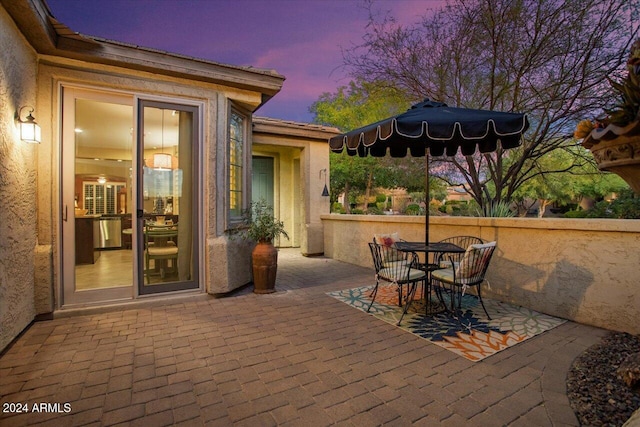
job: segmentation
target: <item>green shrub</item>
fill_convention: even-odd
[[[406,214],[404,215],[419,215],[420,213],[420,208],[418,204],[409,204],[406,208],[404,213]]]
[[[344,214],[345,212],[344,206],[340,203],[338,202],[336,202],[332,204],[331,208],[331,212],[336,213]]]
[[[361,215],[365,213],[364,212],[363,210],[359,208],[356,208],[351,210],[351,214],[357,215]]]
[[[384,194],[378,194],[376,197],[376,203],[385,203],[387,200],[387,196]]]
[[[640,198],[623,198],[621,197],[610,202],[604,201],[599,202],[591,209],[587,212],[587,217],[592,218],[604,218],[627,219],[640,219]]]
[[[368,215],[381,215],[383,214],[383,210],[375,206],[374,207],[370,207],[367,212]]]
[[[515,213],[510,209],[510,203],[503,201],[495,203],[490,203],[482,210],[478,205],[475,210],[476,216],[483,217],[514,217]]]
[[[437,208],[439,211],[453,216],[476,216],[476,211],[471,207],[478,205],[475,203],[472,204],[466,201],[449,201]]]
[[[571,210],[565,213],[564,212],[564,217],[567,218],[585,218],[588,216],[588,212],[584,210]]]

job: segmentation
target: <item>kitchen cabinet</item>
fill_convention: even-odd
[[[94,236],[98,236],[98,216],[88,215],[75,218],[75,261],[76,265],[81,264],[94,264],[100,255],[99,251],[94,248]]]
[[[122,216],[122,247],[126,249],[132,249],[132,236],[131,232],[132,228],[132,218],[131,214],[126,214]]]

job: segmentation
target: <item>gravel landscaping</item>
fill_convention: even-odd
[[[567,377],[567,393],[572,407],[581,425],[586,426],[622,426],[640,406],[640,387],[630,388],[617,373],[618,367],[629,357],[640,353],[640,336],[617,332],[609,334],[603,338],[602,342],[589,348],[575,360]]]

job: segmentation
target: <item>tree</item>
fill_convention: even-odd
[[[588,162],[576,168],[574,158],[585,156],[585,149],[579,146],[574,146],[556,150],[537,160],[535,167],[536,175],[522,184],[513,195],[512,201],[516,203],[520,215],[524,216],[534,204],[538,202],[538,216],[542,217],[545,213],[548,206],[554,203],[567,204],[580,201],[585,197],[596,199],[601,199],[607,195],[629,187],[620,177],[612,174],[600,172],[593,162]],[[550,170],[555,171],[565,170],[565,173],[546,173]]]
[[[419,25],[401,27],[388,15],[376,15],[371,2],[368,30],[363,45],[344,51],[344,62],[351,76],[357,79],[381,82],[401,93],[411,94],[411,103],[427,98],[443,101],[452,106],[527,112],[531,125],[521,147],[505,152],[499,148],[495,153],[440,159],[450,167],[447,177],[459,176],[453,184],[464,184],[481,207],[504,200],[511,200],[521,186],[543,173],[547,175],[567,171],[566,164],[556,170],[540,170],[540,159],[557,149],[563,149],[575,144],[571,134],[576,123],[581,119],[599,114],[612,100],[601,90],[608,76],[621,71],[629,46],[638,33],[637,17],[639,0],[452,0],[448,5],[430,16],[425,16]],[[577,156],[569,168],[580,167],[589,159]]]
[[[352,193],[364,193],[366,201],[374,187],[405,188],[409,191],[425,190],[424,160],[410,158],[396,159],[388,157],[381,158],[349,156],[345,153],[330,153],[332,203],[339,193],[345,193],[345,211],[350,212],[349,201]],[[315,115],[315,123],[334,126],[344,130],[350,130],[388,117],[405,110],[408,106],[405,95],[376,83],[358,81],[339,88],[335,94],[325,93],[309,108]],[[435,182],[433,187],[439,186]]]

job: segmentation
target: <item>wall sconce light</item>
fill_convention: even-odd
[[[30,106],[24,106],[20,108],[18,115],[18,120],[20,127],[20,137],[24,142],[31,143],[41,143],[41,130],[40,126],[36,123],[34,118],[32,115],[34,108]],[[22,120],[22,109],[29,108],[29,112],[25,119],[26,120]]]
[[[324,187],[321,195],[324,197],[328,197],[330,195],[328,190],[327,183],[327,169],[325,168],[326,169],[321,169],[319,172],[319,176],[320,180],[322,177],[323,172],[325,181]]]

